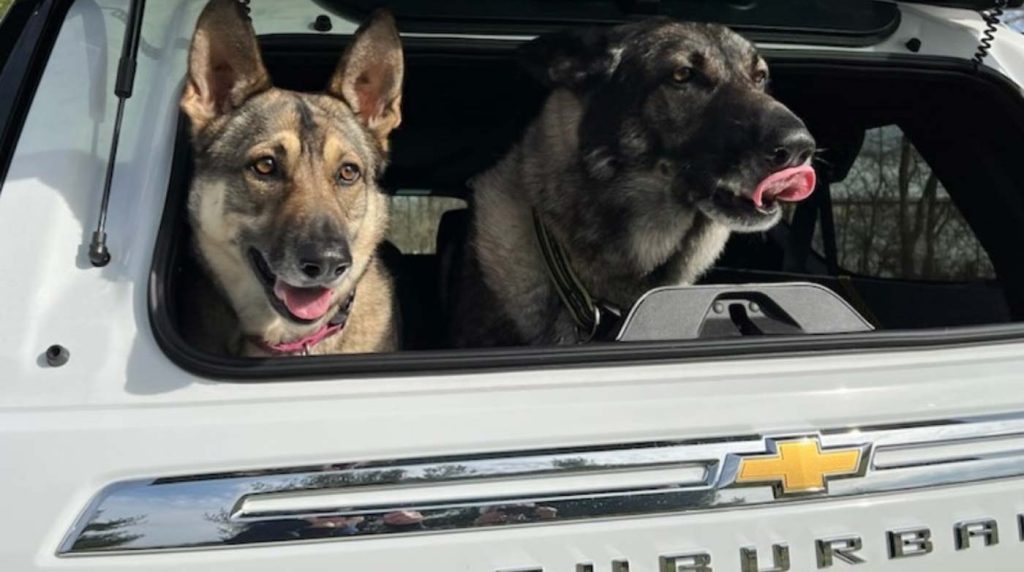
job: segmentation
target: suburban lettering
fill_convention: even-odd
[[[659,572],[712,572],[711,563],[711,556],[707,553],[694,553],[685,555],[663,556],[659,557]]]
[[[814,545],[817,569],[832,568],[839,562],[849,565],[858,565],[866,562],[862,556],[863,540],[860,535],[850,535],[814,539]],[[933,552],[934,546],[931,530],[927,526],[903,529],[889,530],[885,532],[889,559],[897,559],[927,555]],[[995,546],[1000,540],[998,522],[990,517],[956,522],[953,527],[955,549],[961,551],[977,546]],[[787,543],[780,542],[771,545],[771,557],[765,555],[762,562],[757,546],[740,547],[741,572],[788,572],[791,568],[790,551]],[[704,551],[662,555],[658,557],[658,572],[713,572],[711,553]],[[630,561],[625,559],[611,560],[609,572],[630,572]],[[574,572],[595,572],[598,568],[594,563],[585,561],[575,564]],[[494,572],[545,572],[545,567],[527,567],[523,568],[503,568]],[[1020,541],[1024,543],[1024,513],[1016,514],[1016,522]]]
[[[865,561],[854,553],[858,551],[862,548],[862,539],[858,536],[850,536],[816,540],[816,547],[817,565],[819,569],[831,567],[836,559],[852,565],[863,563]]]
[[[996,521],[991,519],[979,519],[981,520],[959,522],[954,527],[954,533],[956,550],[963,550],[971,547],[971,538],[982,538],[985,546],[995,545],[999,543],[998,527]]]
[[[782,543],[772,545],[772,558],[773,560],[771,568],[760,568],[758,560],[758,552],[756,547],[747,547],[741,548],[741,568],[742,572],[784,572],[790,570],[789,550],[787,544]]]
[[[907,529],[887,532],[889,555],[890,559],[917,556],[921,556],[932,552],[933,547],[930,530],[926,528],[919,528],[917,529]]]

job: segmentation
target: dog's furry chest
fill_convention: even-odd
[[[630,203],[628,189],[604,188],[599,191],[623,196],[618,205],[592,200],[595,190],[583,170],[577,133],[583,102],[568,91],[556,91],[549,97],[539,117],[526,130],[522,140],[495,167],[472,180],[474,208],[469,254],[473,259],[474,276],[466,277],[463,292],[486,289],[473,297],[488,302],[492,307],[461,310],[456,317],[456,342],[462,345],[482,345],[568,343],[579,341],[574,323],[561,305],[537,239],[534,223],[535,211],[567,252],[574,270],[593,296],[627,310],[641,294],[657,286],[691,284],[715,261],[730,234],[726,227],[671,199],[667,193],[649,193]]]
[[[515,149],[498,166],[474,180],[474,215],[470,249],[476,261],[478,278],[499,307],[490,309],[489,315],[460,316],[456,319],[491,322],[473,334],[505,337],[497,340],[461,340],[465,344],[500,345],[506,343],[574,343],[580,340],[569,314],[561,305],[537,239],[533,214],[535,210],[549,214],[545,222],[556,237],[563,241],[575,270],[592,295],[627,310],[640,295],[656,286],[691,284],[717,259],[729,235],[728,229],[693,211],[687,217],[664,224],[626,226],[617,239],[597,240],[593,245],[574,243],[564,226],[577,224],[571,217],[558,218],[559,209],[549,204],[532,204],[554,195],[550,189],[524,188],[532,179],[521,171],[532,162],[525,154],[544,153],[544,149],[528,149],[522,145]],[[562,193],[586,192],[570,186],[561,188]],[[515,332],[508,332],[494,324],[514,325]]]

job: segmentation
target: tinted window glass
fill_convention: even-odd
[[[867,130],[862,148],[847,178],[831,186],[837,250],[839,266],[849,272],[873,277],[951,281],[964,281],[995,278],[992,263],[967,223],[937,178],[910,141],[896,125]],[[817,251],[822,252],[819,235],[815,240]]]
[[[446,211],[467,208],[466,202],[460,199],[441,196],[414,196],[401,194],[391,198],[391,222],[387,237],[403,254],[433,254],[436,249],[436,240],[441,217]]]

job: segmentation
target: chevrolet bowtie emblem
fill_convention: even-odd
[[[801,437],[783,439],[766,439],[767,454],[737,455],[738,463],[733,484],[738,486],[761,485],[773,485],[776,497],[802,494],[827,492],[828,481],[835,479],[862,476],[866,473],[870,444],[847,447],[838,447],[822,450],[818,437]]]

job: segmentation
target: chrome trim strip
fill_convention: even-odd
[[[566,522],[590,519],[704,511],[875,494],[1024,476],[1024,416],[1020,415],[894,427],[805,431],[689,442],[657,443],[307,467],[123,481],[109,485],[96,495],[58,549],[59,556],[204,549],[260,544],[477,529],[500,525]],[[864,475],[828,481],[824,492],[781,496],[773,485],[735,487],[736,461],[741,456],[768,453],[772,440],[804,435],[819,441],[821,450],[861,448],[866,459]]]
[[[973,458],[994,457],[1024,454],[1024,434],[1013,434],[1006,436],[994,436],[990,438],[973,437],[968,439],[952,440],[939,445],[929,443],[892,446],[886,447],[874,460],[874,468],[885,469],[927,465],[937,462],[949,462],[954,459],[969,460]]]
[[[556,475],[543,479],[487,479],[446,486],[426,485],[387,487],[360,487],[345,491],[311,492],[256,493],[244,496],[232,517],[239,520],[256,520],[269,517],[308,517],[326,514],[361,514],[367,512],[386,512],[399,511],[408,506],[431,510],[460,506],[469,498],[476,502],[522,496],[549,497],[609,492],[611,482],[617,490],[656,490],[664,487],[707,485],[709,471],[706,465],[670,465],[662,468],[621,471],[597,471]],[[386,498],[388,503],[385,507],[380,504],[382,498]]]

